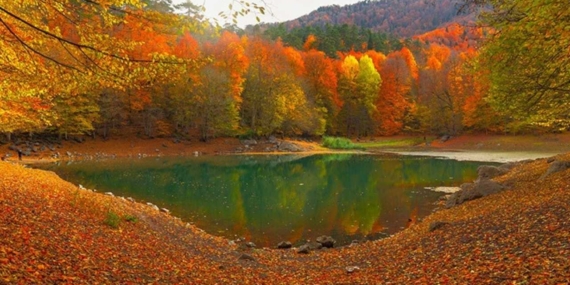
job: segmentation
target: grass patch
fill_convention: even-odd
[[[365,148],[364,146],[358,145],[353,143],[350,139],[341,137],[329,137],[325,136],[324,138],[323,136],[322,146],[332,149],[351,150],[364,150]]]
[[[400,147],[409,147],[418,145],[424,143],[423,137],[411,137],[413,138],[392,139],[388,139],[371,142],[359,143],[357,145],[362,147],[369,148],[377,148]],[[427,138],[427,141],[430,142],[434,139],[432,138]]]
[[[130,215],[125,215],[123,218],[125,221],[135,223],[139,220],[138,219],[136,216]]]
[[[106,218],[104,222],[107,225],[113,228],[118,228],[121,220],[119,216],[115,212],[111,211],[110,210],[107,214]]]

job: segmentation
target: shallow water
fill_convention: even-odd
[[[409,218],[420,218],[427,215],[435,208],[434,203],[443,194],[430,191],[423,188],[438,186],[456,186],[476,178],[476,168],[482,163],[414,157],[390,158],[371,155],[334,154],[330,155],[297,156],[293,155],[273,156],[226,156],[179,158],[159,158],[77,162],[37,166],[54,171],[67,180],[101,192],[112,192],[118,196],[132,197],[139,201],[150,202],[170,210],[176,216],[193,223],[211,234],[224,236],[232,239],[243,237],[261,246],[275,246],[278,242],[287,240],[298,244],[321,235],[332,235],[341,246],[355,240],[374,239],[395,233],[406,226]]]

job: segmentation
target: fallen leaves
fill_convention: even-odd
[[[0,163],[0,245],[0,283],[28,284],[35,283],[91,284],[106,283],[145,284],[149,283],[252,284],[331,284],[335,283],[366,284],[390,283],[397,284],[453,283],[466,284],[531,283],[564,284],[570,280],[570,223],[568,217],[570,206],[570,192],[566,188],[570,171],[556,173],[539,183],[535,182],[547,168],[545,161],[536,161],[519,167],[501,179],[510,181],[513,186],[510,190],[435,213],[416,225],[387,239],[363,243],[356,246],[312,252],[306,255],[296,254],[295,249],[280,250],[247,248],[241,249],[221,238],[209,235],[197,228],[144,205],[80,189],[48,172],[29,169],[7,163]],[[119,217],[137,218],[135,222],[120,221],[116,230],[103,223],[110,210]],[[437,221],[450,223],[433,232],[428,231],[430,224]],[[247,256],[249,261],[239,261],[240,256]]]

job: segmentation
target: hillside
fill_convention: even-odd
[[[452,23],[464,24],[473,21],[475,15],[458,15],[457,10],[460,1],[455,0],[435,0],[431,1],[419,0],[411,0],[389,1],[385,0],[373,1],[368,0],[358,3],[344,6],[334,5],[322,7],[300,18],[282,23],[289,30],[306,27],[323,27],[327,25],[353,25],[362,28],[366,28],[378,32],[386,33],[401,37],[410,37],[427,32]],[[261,25],[262,30],[279,25],[278,23]]]

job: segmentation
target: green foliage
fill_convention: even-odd
[[[413,138],[391,139],[384,139],[377,141],[362,143],[358,143],[357,145],[362,147],[369,148],[379,148],[402,147],[409,147],[417,145],[424,143],[424,137],[411,137]],[[433,137],[428,137],[425,139],[429,142],[433,140]]]
[[[287,46],[291,46],[297,49],[303,49],[303,44],[310,35],[314,35],[317,39],[316,46],[317,49],[326,53],[328,57],[335,58],[338,56],[338,52],[347,52],[354,51],[365,52],[368,50],[375,50],[386,54],[392,51],[400,49],[402,45],[396,37],[385,33],[378,32],[374,32],[370,29],[360,28],[353,25],[327,25],[323,27],[316,27],[312,26],[292,29],[291,32],[287,30],[284,24],[280,24],[268,28],[263,34],[271,40],[277,40],[279,37]]]
[[[497,31],[482,49],[478,61],[478,67],[483,70],[489,69],[488,76],[491,86],[488,101],[495,109],[519,122],[525,122],[539,126],[567,129],[570,125],[568,114],[570,110],[570,58],[567,51],[570,44],[570,11],[567,0],[535,0],[505,1],[493,0],[487,2],[495,8],[482,16],[483,23],[490,26]]]
[[[104,223],[109,226],[116,229],[118,228],[121,221],[121,219],[119,216],[119,215],[112,211],[108,211],[107,214],[106,219],[105,217]]]
[[[352,150],[364,150],[365,148],[361,146],[354,144],[350,139],[341,137],[334,137],[324,136],[323,138],[322,145],[325,147],[333,149]]]
[[[123,218],[124,220],[128,222],[135,223],[139,220],[138,219],[136,216],[132,215],[125,215]]]

